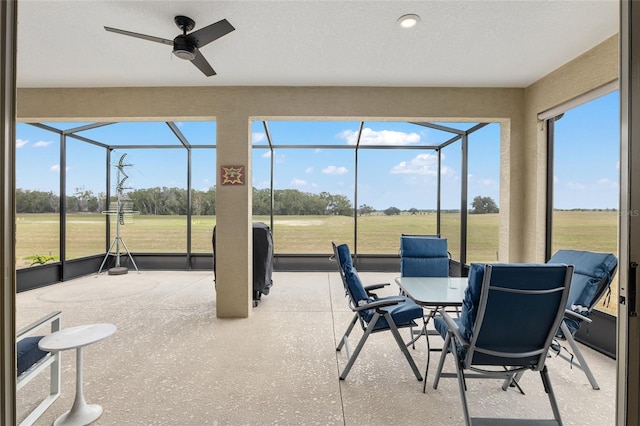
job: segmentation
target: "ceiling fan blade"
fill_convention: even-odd
[[[173,41],[171,40],[161,38],[143,34],[128,31],[114,28],[110,27],[104,26],[105,30],[116,33],[128,36],[144,39],[146,40],[164,44],[173,46]]]
[[[202,72],[208,77],[211,76],[216,75],[216,73],[208,62],[198,49],[196,47],[196,56],[191,62]]]
[[[235,30],[235,28],[225,19],[219,21],[208,26],[204,27],[189,34],[189,37],[196,41],[196,46],[200,48],[221,37]]]

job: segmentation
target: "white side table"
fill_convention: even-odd
[[[87,425],[98,419],[101,415],[103,411],[102,406],[95,404],[87,404],[84,398],[83,391],[82,358],[82,349],[83,347],[100,341],[112,335],[116,330],[116,326],[112,324],[105,323],[101,324],[90,324],[67,328],[53,333],[43,338],[39,343],[40,349],[47,351],[54,352],[72,349],[76,349],[76,393],[74,402],[72,408],[61,416],[55,421],[54,425],[58,426],[67,425]]]

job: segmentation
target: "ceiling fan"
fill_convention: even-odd
[[[182,34],[179,35],[172,40],[152,36],[114,28],[105,26],[105,30],[116,33],[173,46],[173,52],[178,58],[191,61],[199,70],[207,76],[215,75],[216,73],[202,54],[199,49],[236,29],[225,19],[219,21],[188,34],[195,26],[195,21],[188,17],[179,15],[174,18],[176,25],[182,30]]]

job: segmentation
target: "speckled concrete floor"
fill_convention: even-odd
[[[431,388],[435,364],[433,358],[425,394],[389,333],[372,334],[345,382],[337,380],[347,355],[334,349],[351,318],[338,273],[274,273],[274,285],[248,319],[216,319],[215,291],[212,272],[165,272],[151,271],[118,276],[91,276],[16,295],[18,328],[52,311],[62,310],[63,328],[86,323],[111,322],[119,328],[112,337],[84,349],[84,391],[87,402],[101,404],[105,411],[94,425],[393,425],[463,425],[457,381],[443,378],[437,391]],[[585,347],[583,351],[602,388],[594,392],[583,373],[559,358],[549,358],[548,366],[565,425],[613,425],[615,421],[615,361]],[[483,416],[514,416],[547,417],[552,415],[537,375],[528,372],[521,381],[527,396],[511,390],[503,393],[499,382],[470,380],[468,398],[472,414]],[[75,390],[75,355],[64,351],[62,363],[63,394],[35,424],[48,425],[72,406]],[[39,396],[46,393],[48,374],[43,374],[18,392],[18,411],[23,417]],[[393,282],[394,274],[362,273],[366,283]],[[424,340],[411,353],[422,371],[427,360]],[[388,294],[397,294],[397,287],[390,285]]]

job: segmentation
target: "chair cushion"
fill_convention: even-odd
[[[573,305],[577,305],[587,308],[591,308],[595,302],[594,298],[598,285],[604,277],[610,281],[617,266],[617,259],[613,254],[607,253],[600,253],[572,250],[558,250],[547,263],[562,263],[570,265],[574,265],[574,274],[572,280],[567,306],[568,310]]]
[[[443,238],[424,236],[413,236],[403,235],[401,238],[401,255],[407,257],[448,257],[447,248],[447,239]]]
[[[338,260],[341,269],[342,269],[348,290],[352,297],[355,304],[359,306],[364,303],[368,303],[371,299],[365,290],[357,271],[353,266],[349,248],[347,244],[342,244],[337,246]]]
[[[447,239],[434,237],[420,236],[409,236],[403,235],[401,238],[401,275],[406,277],[427,276],[431,276],[436,277],[449,275],[449,260],[447,248]]]
[[[462,304],[461,315],[457,318],[452,319],[457,325],[462,335],[467,341],[471,340],[473,327],[476,320],[484,276],[485,264],[471,263],[469,270],[468,283],[466,287]],[[449,329],[445,321],[440,317],[434,318],[434,326],[443,339],[446,339],[446,335]],[[459,359],[465,359],[466,352],[460,343],[455,339]]]
[[[349,247],[345,244],[340,244],[337,249],[340,265],[343,270],[346,284],[355,304],[359,306],[373,301],[373,298],[369,297],[362,283],[357,270],[353,267]],[[409,325],[416,325],[412,320],[423,317],[423,309],[412,300],[403,296],[404,302],[393,305],[386,308],[391,315],[395,324],[399,327]],[[364,322],[368,324],[372,319],[375,313],[374,309],[368,309],[359,313]],[[388,322],[384,317],[380,317],[376,323],[373,330],[375,331],[388,328]],[[376,300],[385,300],[384,296]],[[387,296],[397,298],[401,296]]]
[[[442,336],[443,339],[446,339],[446,335],[449,329],[449,328],[446,323],[442,317],[435,317],[434,320],[434,327],[438,333]],[[460,319],[459,317],[457,318],[452,318],[457,325],[460,326]]]
[[[45,336],[31,336],[33,337],[28,337],[21,340],[17,343],[17,372],[18,376],[22,374],[37,362],[46,356],[49,353],[38,348],[39,341]]]
[[[424,313],[423,308],[407,297],[403,296],[405,302],[389,306],[387,309],[397,327],[401,327],[411,325],[415,326],[417,324],[413,321],[422,317]],[[381,316],[376,323],[373,330],[375,331],[388,328],[388,323],[386,319]],[[371,310],[367,310],[363,319],[368,323],[372,318],[374,314],[374,310],[372,308]],[[376,300],[384,300],[386,297],[383,297]],[[397,298],[400,296],[390,296],[389,297]]]
[[[478,334],[476,344],[484,349],[501,352],[528,352],[542,349],[548,336],[549,327],[554,325],[562,295],[560,292],[551,292],[543,296],[529,297],[506,291],[492,291],[488,296],[482,330],[475,329]],[[555,289],[560,281],[564,282],[567,267],[553,267],[549,265],[523,264],[505,265],[493,265],[490,288],[498,288],[545,291]],[[464,339],[469,342],[472,338],[476,324],[485,273],[485,264],[470,264],[468,285],[465,291],[460,317],[453,319]],[[456,338],[457,352],[460,360],[477,365],[494,365],[535,366],[539,360],[539,355],[515,358],[486,354],[479,351],[474,352],[472,360],[466,360],[467,352]],[[437,317],[434,321],[434,325],[439,334],[446,338],[448,327],[443,318]]]
[[[351,266],[345,273],[345,278],[350,292],[353,298],[354,302],[357,306],[361,306],[362,304],[369,303],[372,299],[368,295],[364,287],[357,271],[355,267]]]
[[[443,339],[446,339],[446,335],[449,329],[445,321],[440,317],[436,317],[434,320],[434,327],[438,333],[442,336]],[[466,352],[460,343],[455,339],[457,351],[459,359],[464,359],[466,355]],[[458,316],[458,318],[452,318],[455,323],[460,327],[461,320]]]
[[[460,317],[460,331],[463,337],[467,340],[471,339],[473,329],[477,314],[477,310],[480,298],[484,276],[485,266],[484,264],[472,263],[469,268],[469,272],[467,288],[465,290]]]
[[[591,310],[602,294],[610,285],[617,266],[617,258],[612,254],[573,250],[558,250],[547,263],[562,263],[575,266],[566,308],[588,317]],[[581,321],[575,318],[564,318],[571,332],[574,333],[580,326]],[[601,287],[601,283],[606,284]]]
[[[337,248],[339,259],[338,258],[339,263],[343,269],[345,271],[349,270],[352,266],[352,260],[349,248],[347,244],[342,244],[337,246]]]

